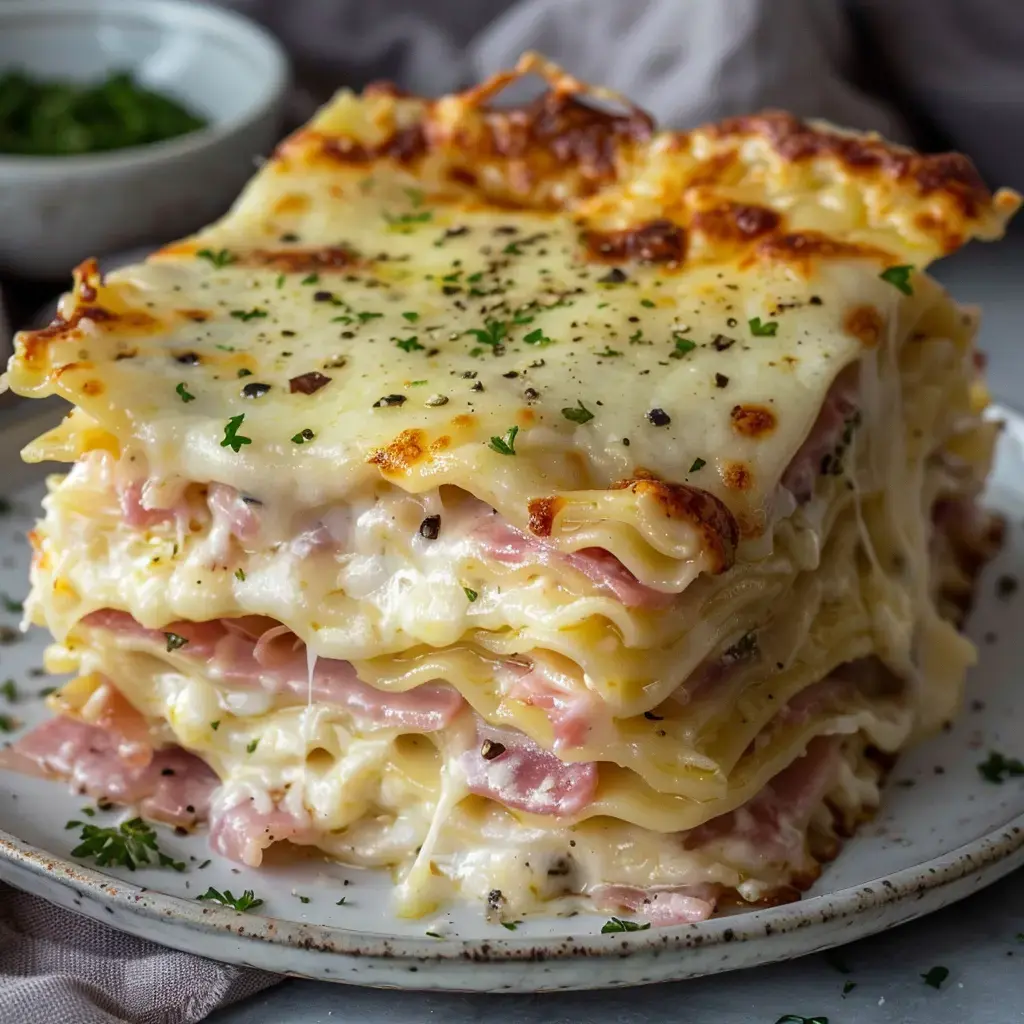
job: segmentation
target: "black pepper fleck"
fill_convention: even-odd
[[[271,390],[271,385],[265,383],[255,382],[250,382],[242,388],[242,396],[248,399],[253,399],[261,397]]]
[[[441,519],[440,515],[434,515],[424,518],[419,527],[419,534],[426,539],[431,540],[435,540],[439,537],[441,524]]]
[[[651,424],[657,427],[666,426],[672,421],[670,417],[663,409],[655,408],[647,412],[646,417]]]

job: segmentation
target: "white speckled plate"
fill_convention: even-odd
[[[163,870],[103,872],[68,858],[77,833],[63,829],[83,803],[57,784],[0,772],[0,879],[137,935],[214,958],[302,976],[360,984],[430,989],[522,992],[619,986],[679,979],[789,958],[863,937],[950,904],[1024,863],[1024,778],[997,785],[983,780],[976,768],[989,749],[1024,757],[1024,646],[1018,643],[1024,595],[996,595],[998,576],[1024,572],[1024,418],[1005,412],[1008,423],[988,501],[1009,519],[1006,549],[983,579],[970,629],[981,648],[981,664],[970,677],[967,709],[957,726],[901,759],[877,820],[853,839],[802,902],[686,926],[601,936],[602,916],[528,920],[513,933],[486,922],[476,907],[421,921],[398,921],[389,914],[389,879],[381,874],[361,872],[314,860],[250,871],[209,856],[204,836],[180,837],[161,829],[160,847],[190,865],[186,874]],[[0,441],[0,473],[15,509],[0,521],[0,590],[17,599],[25,592],[28,555],[23,535],[37,509],[42,487],[15,464],[17,448],[40,427],[39,421],[4,425]],[[45,714],[37,692],[49,684],[31,671],[39,664],[44,637],[38,630],[19,643],[0,647],[0,678],[15,678],[21,695],[17,703],[0,709],[29,726]],[[266,901],[258,912],[243,915],[194,900],[209,887],[253,890]],[[0,606],[0,622],[16,620]],[[116,821],[114,812],[93,819]]]

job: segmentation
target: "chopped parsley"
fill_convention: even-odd
[[[561,410],[563,417],[578,424],[585,424],[595,418],[593,413],[583,405],[582,401],[578,400],[577,407],[566,407]]]
[[[72,857],[93,857],[99,866],[122,866],[134,871],[138,865],[149,864],[155,860],[160,866],[170,867],[179,872],[185,871],[185,864],[174,860],[160,851],[158,847],[156,834],[150,826],[140,818],[136,817],[113,828],[105,828],[77,821],[67,821],[66,829],[81,828],[80,844],[71,851]]]
[[[842,995],[844,998],[857,987],[857,983],[850,981],[846,981],[843,986]]]
[[[320,278],[318,273],[313,272],[309,274],[301,280],[300,285],[312,285],[319,282]]]
[[[748,321],[751,332],[754,336],[775,337],[778,327],[778,322],[774,321],[768,321],[764,322],[758,317],[754,317]]]
[[[691,466],[689,472],[692,473],[696,472],[703,468],[706,464],[706,460],[699,457],[694,460]]]
[[[231,317],[245,322],[255,319],[266,318],[268,315],[267,311],[259,308],[254,308],[250,310],[233,310],[229,313]]]
[[[648,308],[654,308],[656,304],[652,300],[644,298],[640,302],[641,306]]]
[[[22,613],[24,609],[23,602],[14,599],[5,593],[0,593],[0,603],[2,603],[4,610],[12,614],[18,614]]]
[[[469,602],[471,603],[475,602],[478,598],[478,592],[468,587],[463,586],[463,590]]]
[[[431,222],[433,215],[432,211],[427,210],[419,213],[413,213],[398,215],[384,214],[384,218],[389,226],[389,230],[400,233],[408,233],[412,231],[415,225]]]
[[[246,747],[246,751],[249,755],[255,752],[259,744],[259,738],[255,738],[248,743]]]
[[[195,400],[195,396],[189,393],[184,382],[181,382],[176,386],[175,391],[181,399],[184,404]]]
[[[486,319],[484,323],[484,329],[473,328],[463,332],[474,337],[481,343],[495,348],[501,344],[507,335],[508,329],[508,322]]]
[[[417,336],[411,336],[408,338],[402,339],[396,338],[394,339],[396,346],[406,352],[421,351],[426,347],[419,343]]]
[[[212,731],[217,731],[222,721],[218,719],[211,722],[210,725]]]
[[[938,990],[949,976],[949,969],[943,966],[936,966],[921,975],[925,984]]]
[[[214,251],[208,248],[204,248],[196,253],[196,258],[208,260],[214,267],[221,268],[235,262],[237,258],[228,250],[223,248],[217,251]]]
[[[617,917],[612,917],[601,927],[601,933],[606,934],[641,931],[650,929],[651,925],[650,922],[640,923],[634,921],[621,919]]]
[[[410,323],[416,323],[419,319],[419,313],[411,311],[406,311],[401,314],[402,317]]]
[[[12,678],[8,678],[0,687],[0,694],[9,702],[13,703],[17,701],[18,697],[18,693],[16,683]]]
[[[978,771],[985,780],[992,783],[1001,784],[1008,778],[1024,776],[1024,762],[1016,758],[1007,758],[1001,753],[991,750],[987,760],[977,765]]]
[[[237,454],[243,445],[252,443],[251,438],[238,434],[238,430],[245,418],[245,414],[239,414],[231,418],[225,426],[224,437],[220,444],[221,447],[229,447]]]
[[[888,268],[878,275],[880,278],[898,289],[899,291],[908,296],[913,294],[913,289],[910,283],[910,276],[914,269],[914,265],[896,265]]]
[[[602,357],[609,357],[607,358],[623,356],[621,351],[612,349],[611,347],[606,345],[604,350],[596,353],[597,356]]]
[[[167,652],[172,652],[181,648],[188,644],[188,639],[174,632],[165,632],[166,644],[166,648]]]
[[[426,936],[431,937],[437,939],[442,939],[443,937],[438,933],[432,930],[427,930],[425,933]]]
[[[291,441],[295,444],[300,445],[305,443],[314,439],[315,435],[313,431],[309,428],[304,428],[304,429],[292,436]]]
[[[81,812],[88,817],[95,817],[97,811],[92,807],[87,805],[80,808]]]
[[[17,726],[15,720],[9,716],[4,714],[0,714],[0,733],[9,733],[14,731]]]
[[[677,332],[673,332],[674,350],[669,354],[673,358],[682,358],[687,354],[697,347],[696,343]]]
[[[211,901],[243,913],[263,905],[264,901],[255,897],[253,890],[245,890],[241,896],[236,897],[228,890],[221,892],[210,886],[206,893],[196,897],[201,901]]]
[[[245,571],[240,566],[234,573],[235,578],[241,582],[245,581],[247,577]]]
[[[308,904],[312,901],[310,897],[298,894],[294,894],[299,901],[304,904]]]
[[[335,906],[342,906],[346,905],[347,897],[342,897],[336,902]]]
[[[516,931],[518,925],[522,923],[522,921],[501,921],[500,924],[507,930],[512,931]]]
[[[545,347],[554,343],[552,338],[546,335],[541,328],[537,328],[526,334],[523,338],[524,342],[531,345],[537,345]]]
[[[489,443],[489,447],[498,453],[509,456],[517,455],[514,445],[516,437],[519,431],[519,426],[511,426],[503,437],[491,436]]]

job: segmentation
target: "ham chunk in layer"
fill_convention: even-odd
[[[148,630],[126,613],[108,609],[92,613],[83,620],[88,627],[107,630],[166,650],[168,632],[187,640],[176,652],[203,665],[212,677],[233,686],[248,688],[260,687],[274,694],[290,694],[304,701],[310,693],[315,701],[340,705],[354,716],[377,726],[431,733],[449,725],[465,704],[457,690],[443,683],[425,684],[402,693],[386,692],[361,681],[349,661],[316,658],[310,689],[310,673],[305,644],[286,628],[261,617],[209,621],[204,623],[176,622],[161,630]]]
[[[175,745],[156,750],[148,763],[141,765],[126,760],[119,755],[120,738],[110,730],[59,716],[44,723],[21,738],[0,756],[2,766],[29,773],[56,776],[67,780],[74,791],[119,804],[137,806],[141,816],[176,826],[190,827],[206,819],[213,791],[219,783],[216,775],[203,761]]]
[[[308,820],[301,820],[288,812],[275,807],[262,812],[253,800],[245,800],[226,808],[215,806],[210,819],[210,844],[215,851],[233,861],[252,867],[260,867],[264,852],[275,843],[288,841],[301,845],[315,845],[321,836]]]
[[[643,888],[621,885],[600,885],[591,890],[589,894],[596,908],[601,911],[610,912],[626,909],[646,917],[653,926],[668,926],[695,923],[708,919],[715,910],[719,887],[714,885],[700,884],[689,886],[659,887]]]
[[[508,807],[539,815],[567,816],[579,812],[593,801],[598,781],[597,765],[590,763],[567,764],[551,753],[542,749],[521,732],[500,728],[477,721],[477,746],[461,755],[460,761],[471,793],[492,799]]]

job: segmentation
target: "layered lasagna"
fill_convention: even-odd
[[[996,239],[1018,203],[1011,192],[989,193],[965,157],[919,153],[774,111],[679,133],[656,130],[645,113],[529,55],[517,69],[464,93],[426,101],[383,86],[341,95],[280,147],[220,223],[105,277],[87,260],[50,327],[20,334],[6,380],[19,395],[67,399],[69,415],[24,451],[28,461],[61,461],[35,532],[29,620],[53,632],[47,668],[73,676],[50,700],[56,717],[16,743],[6,759],[181,827],[205,826],[217,853],[255,867],[275,843],[308,846],[344,863],[392,871],[396,912],[416,917],[460,898],[504,919],[567,906],[634,912],[660,925],[701,920],[723,905],[793,899],[878,801],[881,777],[896,752],[956,714],[973,647],[956,629],[976,572],[998,540],[995,525],[977,504],[996,441],[974,343],[977,321],[924,272],[928,263],[973,238]],[[535,72],[546,89],[526,106],[501,106],[500,91]]]

